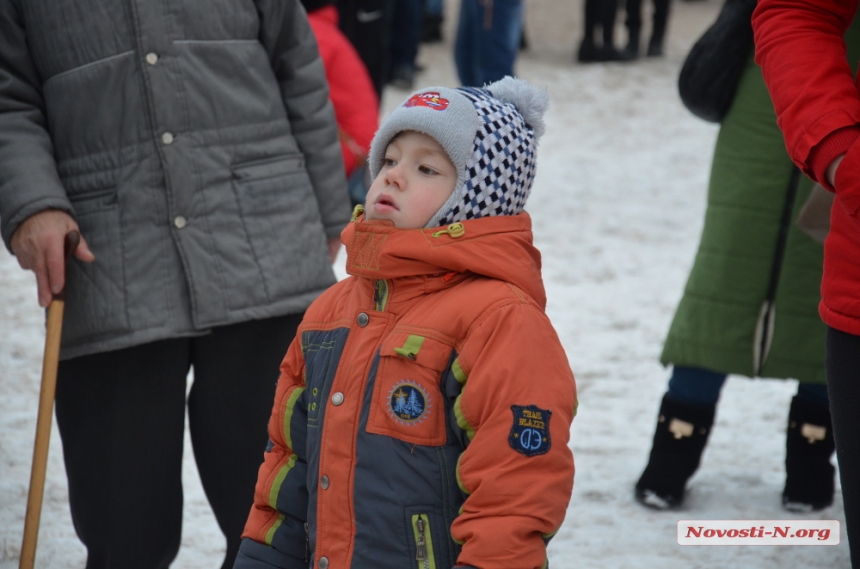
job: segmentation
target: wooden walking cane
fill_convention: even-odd
[[[56,388],[59,354],[65,298],[65,285],[61,292],[54,295],[48,307],[45,348],[44,352],[40,395],[32,466],[19,569],[34,569],[35,555],[46,474],[48,453]],[[65,265],[80,242],[80,235],[76,230],[66,235],[64,245]]]

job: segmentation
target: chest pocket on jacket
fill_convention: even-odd
[[[406,442],[428,446],[438,446],[446,444],[445,407],[440,386],[441,377],[449,362],[453,347],[444,343],[418,335],[395,331],[384,340],[380,349],[380,362],[374,385],[374,389],[367,427],[369,433],[389,436]]]

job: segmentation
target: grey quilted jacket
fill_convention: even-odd
[[[350,217],[336,126],[320,57],[299,0],[173,0],[0,0],[0,224],[6,246],[22,220],[49,207],[73,214],[97,259],[93,264],[69,262],[62,358],[122,348],[159,339],[198,335],[215,326],[303,311],[319,293],[335,281],[326,249],[326,238],[337,236]]]

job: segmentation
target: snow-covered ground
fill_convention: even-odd
[[[785,422],[796,383],[731,378],[724,389],[715,429],[683,511],[660,513],[644,509],[632,500],[632,487],[647,459],[657,408],[668,376],[657,360],[697,246],[705,202],[706,183],[717,127],[692,117],[677,99],[675,80],[685,53],[719,10],[720,0],[675,1],[664,58],[625,64],[576,65],[571,59],[581,34],[582,0],[528,0],[526,21],[530,48],[517,63],[520,76],[548,89],[553,103],[539,156],[538,178],[528,208],[534,218],[537,243],[543,253],[550,315],[565,346],[578,383],[581,405],[571,433],[578,472],[566,522],[549,547],[553,568],[765,568],[796,569],[849,567],[845,533],[839,546],[678,546],[675,525],[681,519],[773,520],[844,519],[839,490],[833,508],[804,516],[781,510]],[[44,317],[36,302],[33,280],[5,251],[0,252],[0,569],[17,568],[29,480],[44,335]],[[83,569],[86,553],[74,534],[69,513],[61,444],[54,428],[36,564],[37,568]],[[186,494],[182,549],[173,567],[195,569],[218,567],[224,545],[201,488],[189,445],[183,474]],[[428,67],[416,85],[455,84],[448,42],[423,47],[419,60]],[[407,93],[390,89],[383,100],[386,110],[399,103]],[[455,19],[456,0],[449,0],[448,36]],[[343,275],[343,257],[336,267]]]

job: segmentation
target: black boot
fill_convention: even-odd
[[[437,43],[443,41],[442,32],[443,17],[439,16],[433,16],[424,14],[422,21],[422,25],[420,33],[420,43]]]
[[[620,59],[623,61],[630,61],[638,58],[639,52],[639,44],[640,40],[638,31],[630,31],[627,44],[619,53]]]
[[[654,11],[652,21],[652,32],[647,49],[646,55],[649,57],[659,57],[663,55],[663,48],[664,40],[669,14],[669,0],[654,0]]]
[[[783,508],[793,512],[806,512],[820,510],[833,504],[835,468],[830,461],[835,449],[829,408],[795,396],[790,407],[786,440],[786,482],[782,497]]]
[[[584,63],[594,62],[598,61],[598,48],[592,39],[586,38],[581,41],[576,57],[579,62]]]
[[[686,404],[671,398],[666,393],[662,400],[648,464],[635,487],[635,499],[644,505],[659,510],[675,509],[681,506],[684,499],[686,483],[697,469],[714,420],[715,406]]]
[[[662,41],[656,41],[652,38],[648,46],[646,55],[649,57],[662,57],[663,53]]]
[[[620,61],[620,52],[610,45],[605,45],[598,47],[593,41],[587,40],[583,40],[577,53],[577,60],[581,63]]]

